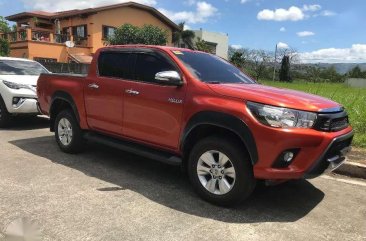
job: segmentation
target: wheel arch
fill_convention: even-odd
[[[180,144],[181,142],[180,148],[183,154],[183,166],[187,159],[187,155],[190,151],[190,150],[197,141],[202,138],[214,134],[221,134],[228,135],[229,138],[233,138],[239,141],[245,148],[249,155],[252,165],[256,164],[258,160],[258,156],[256,144],[254,137],[251,131],[245,122],[235,116],[225,113],[213,111],[204,111],[196,114],[189,120],[185,128],[181,137]]]
[[[49,114],[50,118],[50,130],[54,132],[54,125],[57,114],[61,111],[68,108],[71,108],[78,122],[80,123],[80,117],[78,112],[77,107],[71,95],[66,92],[62,91],[57,91],[53,94],[50,106]]]

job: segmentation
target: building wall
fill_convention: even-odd
[[[168,45],[171,45],[172,39],[172,31],[171,27],[166,24],[149,12],[144,10],[139,9],[130,7],[120,7],[120,8],[105,10],[89,16],[87,18],[75,17],[69,19],[61,20],[60,24],[61,28],[73,26],[83,25],[87,25],[88,39],[88,46],[92,47],[91,49],[91,53],[95,53],[97,49],[98,49],[104,46],[104,41],[102,37],[102,29],[103,25],[108,26],[114,27],[118,27],[126,23],[129,23],[136,26],[142,26],[145,24],[151,24],[159,27],[167,31],[168,41]]]
[[[197,39],[197,37],[198,37],[206,41],[214,43],[217,43],[216,50],[216,55],[217,55],[225,59],[228,59],[228,35],[220,33],[215,32],[211,32],[203,30],[196,30],[194,31]]]
[[[358,78],[350,78],[346,80],[346,83],[348,86],[362,88],[366,88],[366,79]]]

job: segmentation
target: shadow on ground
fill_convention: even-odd
[[[95,190],[103,192],[107,191],[112,192],[129,189],[140,194],[153,201],[171,208],[188,214],[231,223],[283,222],[290,222],[298,220],[310,212],[324,198],[324,193],[305,180],[293,181],[278,186],[257,188],[253,195],[245,202],[236,208],[225,208],[214,206],[202,200],[193,192],[186,176],[177,168],[103,146],[89,145],[84,153],[76,155],[70,155],[60,152],[52,136],[11,141],[12,144],[26,151],[47,159],[55,163],[75,169],[93,177],[113,184]]]
[[[2,131],[21,131],[37,129],[48,128],[49,126],[49,120],[47,117],[41,116],[17,116],[12,118],[8,126],[0,129]]]

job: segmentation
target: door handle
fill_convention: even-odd
[[[95,83],[93,83],[88,85],[89,88],[98,89],[99,87],[100,86]]]
[[[132,95],[139,95],[140,93],[141,92],[132,89],[129,89],[125,90],[125,93]]]

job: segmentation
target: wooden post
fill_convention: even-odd
[[[32,40],[32,32],[31,28],[27,28],[26,31],[26,40],[28,41]]]

